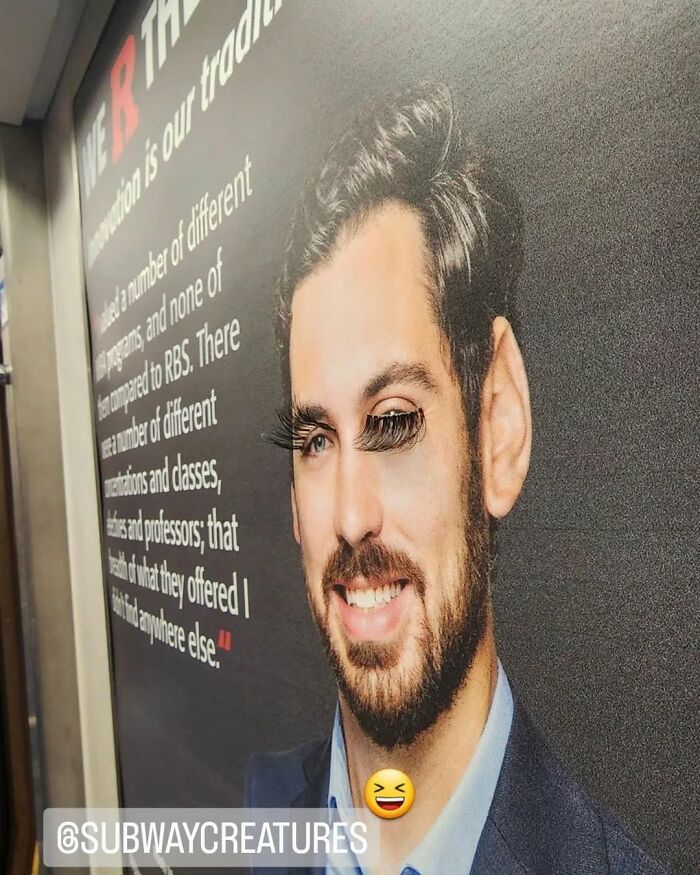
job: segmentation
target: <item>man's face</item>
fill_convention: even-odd
[[[300,544],[309,601],[343,694],[365,732],[384,748],[409,743],[450,705],[467,672],[483,630],[488,584],[474,543],[483,544],[484,518],[468,520],[468,449],[460,390],[450,368],[448,351],[435,319],[430,296],[425,239],[417,215],[395,202],[375,211],[353,232],[342,236],[332,258],[298,286],[293,297],[290,345],[290,361],[295,437],[293,505],[296,537]]]

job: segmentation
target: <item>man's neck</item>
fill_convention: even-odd
[[[364,808],[364,789],[367,779],[376,771],[389,767],[401,770],[411,778],[415,788],[415,800],[411,811],[401,818],[387,821],[382,825],[382,871],[393,872],[410,850],[421,842],[457,787],[464,772],[470,764],[488,716],[497,681],[498,668],[493,632],[489,628],[476,654],[467,678],[460,690],[451,709],[440,717],[434,726],[419,737],[412,745],[394,749],[391,753],[373,743],[363,732],[344,699],[340,698],[340,705],[353,805]]]

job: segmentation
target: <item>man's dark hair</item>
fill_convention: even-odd
[[[461,386],[470,445],[477,450],[481,387],[491,356],[491,323],[498,314],[517,322],[513,291],[522,263],[522,210],[515,190],[499,175],[491,159],[463,138],[447,86],[424,85],[369,107],[330,148],[318,173],[306,181],[288,235],[283,268],[279,279],[276,335],[280,351],[285,397],[291,402],[289,359],[292,297],[298,284],[332,257],[341,232],[356,229],[371,212],[387,202],[403,203],[419,215],[427,242],[436,320],[448,343],[454,372]]]

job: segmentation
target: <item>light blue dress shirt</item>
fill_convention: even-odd
[[[513,717],[513,698],[506,675],[499,660],[496,688],[485,726],[472,758],[455,791],[421,843],[410,852],[398,870],[399,875],[449,875],[470,870],[493,797],[500,772]],[[350,787],[345,746],[339,710],[337,706],[333,731],[329,783],[328,806],[342,812],[354,807]],[[337,870],[329,866],[326,870],[327,875],[348,875],[348,869]],[[369,875],[358,866],[356,872],[360,875]],[[416,794],[420,794],[420,787],[416,787]]]

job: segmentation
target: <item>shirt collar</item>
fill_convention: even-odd
[[[328,808],[336,807],[342,812],[354,807],[350,786],[346,752],[342,727],[339,704],[336,704],[334,723],[331,744],[331,754],[328,796]]]
[[[410,853],[399,870],[409,867],[421,875],[435,875],[442,872],[469,871],[471,866],[493,797],[500,772],[513,717],[513,696],[506,676],[499,659],[496,688],[486,722],[473,756],[456,789],[420,845]],[[328,806],[338,808],[341,812],[353,807],[339,707],[337,705],[332,736],[328,800]]]

